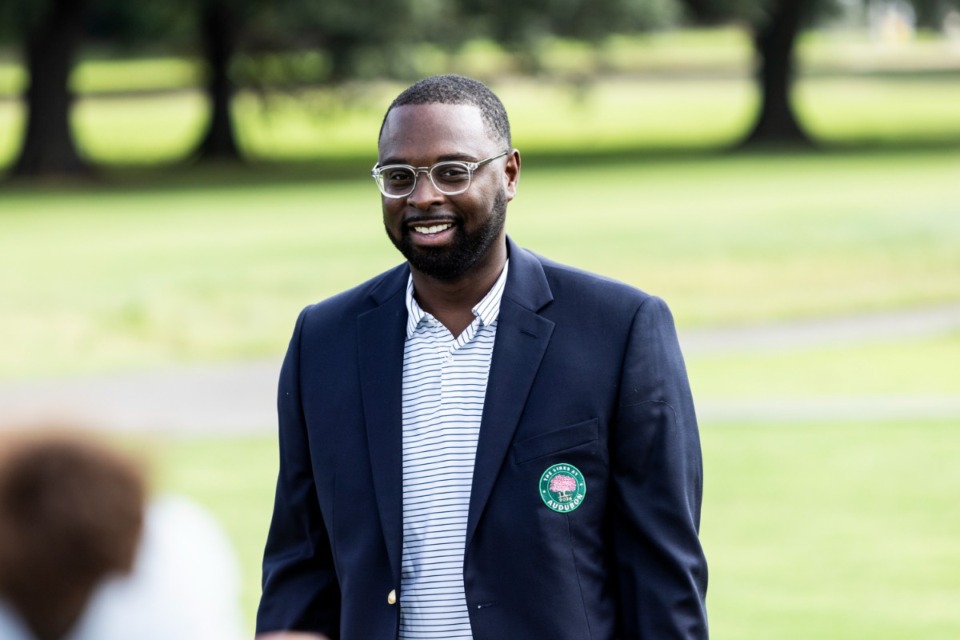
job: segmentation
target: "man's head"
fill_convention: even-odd
[[[437,75],[420,80],[405,90],[392,102],[385,115],[380,134],[382,138],[383,128],[390,113],[395,107],[430,104],[467,105],[478,108],[489,137],[497,141],[503,149],[511,149],[512,143],[509,119],[504,106],[498,97],[483,83],[463,76],[455,75]]]
[[[501,101],[482,83],[458,76],[435,76],[416,83],[398,96],[387,111],[379,137],[379,159],[375,172],[387,166],[380,176],[392,181],[395,169],[402,176],[398,183],[408,180],[409,189],[390,189],[381,183],[384,224],[389,237],[415,270],[437,280],[454,281],[496,263],[505,253],[505,219],[507,203],[515,196],[520,164],[519,153],[510,146],[510,125]],[[429,169],[442,162],[454,162],[460,165],[442,165],[430,173]],[[455,184],[461,179],[462,190]]]
[[[109,449],[80,436],[46,434],[35,436],[4,436],[0,456],[0,595],[18,611],[39,639],[60,638],[75,623],[97,584],[110,574],[128,572],[132,567],[141,532],[145,497],[145,483],[141,472],[135,464]]]

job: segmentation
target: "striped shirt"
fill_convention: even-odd
[[[412,279],[408,280],[406,299],[408,318],[404,355],[402,392],[403,526],[402,570],[400,590],[400,640],[449,639],[472,639],[463,580],[465,538],[476,450],[500,306],[507,273],[506,263],[502,273],[487,295],[472,309],[475,319],[457,338],[432,316],[421,309],[414,298]]]

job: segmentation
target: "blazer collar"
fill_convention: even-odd
[[[541,262],[535,254],[518,246],[508,236],[507,241],[508,252],[511,262],[511,266],[504,295],[523,308],[536,313],[553,300],[553,296],[545,275]]]
[[[385,542],[395,584],[399,585],[402,546],[402,377],[405,329],[407,315],[404,294],[409,268],[403,264],[384,274],[369,294],[376,306],[358,316],[358,351],[361,397],[366,425],[367,441],[373,477],[374,492],[378,507]]]
[[[468,549],[507,454],[526,404],[528,396],[553,332],[554,323],[538,314],[553,298],[541,262],[535,255],[517,246],[508,237],[508,248],[511,261],[498,322],[475,461],[466,539]]]

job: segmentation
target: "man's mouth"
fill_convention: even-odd
[[[413,225],[413,230],[424,235],[433,235],[446,230],[452,227],[453,223],[438,223],[440,224],[424,225]]]

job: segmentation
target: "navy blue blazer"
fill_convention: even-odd
[[[473,476],[464,563],[465,589],[473,635],[478,640],[707,639],[705,604],[707,569],[698,534],[702,488],[702,464],[695,413],[672,318],[664,302],[626,285],[549,261],[508,242],[510,266],[501,305]],[[404,264],[348,291],[306,308],[300,315],[281,371],[278,396],[280,465],[274,512],[265,551],[257,632],[284,630],[314,631],[345,640],[397,639],[400,608],[388,594],[400,594],[402,518],[401,467],[401,387],[406,318],[405,289],[410,269]],[[545,471],[558,463],[580,470],[586,491],[577,509],[562,513],[547,507],[539,486]]]

